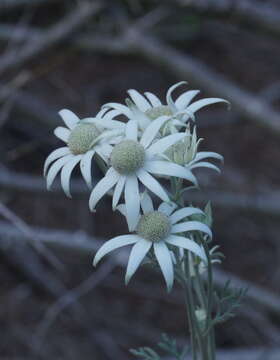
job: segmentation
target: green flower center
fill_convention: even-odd
[[[158,242],[166,238],[169,234],[171,229],[171,225],[170,221],[168,217],[162,213],[158,211],[154,211],[145,214],[141,216],[140,220],[137,226],[137,234],[147,240],[154,242]]]
[[[114,169],[121,174],[126,174],[124,175],[130,174],[134,172],[143,166],[145,158],[145,151],[143,146],[136,141],[128,140],[124,140],[115,146],[111,154],[111,163]]]
[[[68,140],[68,145],[71,152],[75,155],[86,153],[91,147],[92,142],[100,135],[100,132],[95,125],[91,124],[85,124],[80,124],[78,125],[72,130]]]
[[[154,107],[150,109],[146,110],[145,114],[152,120],[154,120],[161,116],[171,116],[172,114],[172,112],[168,105],[162,105],[160,106]]]

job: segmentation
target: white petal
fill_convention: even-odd
[[[103,144],[95,145],[94,150],[95,148],[96,153],[107,163],[113,149],[114,148],[110,145],[106,143]]]
[[[156,160],[152,160],[150,161],[146,161],[144,167],[145,170],[154,174],[160,175],[171,176],[185,179],[195,184],[196,184],[196,179],[192,173],[187,169],[182,166],[179,165],[171,162],[165,161]]]
[[[120,204],[116,207],[116,211],[117,209],[122,215],[126,217],[126,208],[125,204]]]
[[[161,101],[160,100],[157,96],[152,93],[148,92],[143,93],[145,94],[145,95],[151,103],[153,107],[157,107],[162,105]]]
[[[148,101],[147,101],[143,95],[142,95],[137,91],[133,89],[131,89],[127,91],[132,99],[133,101],[140,110],[144,112],[149,109],[151,108],[151,106]]]
[[[57,137],[66,143],[68,142],[68,138],[69,138],[71,132],[70,131],[70,130],[64,127],[57,127],[54,131],[55,136]]]
[[[126,106],[122,104],[114,103],[108,103],[102,106],[105,108],[111,108],[117,110],[122,114],[123,114],[129,118],[129,119],[132,118],[132,114],[129,108]]]
[[[138,222],[140,211],[140,200],[139,189],[138,180],[137,178],[134,174],[133,176],[129,176],[126,178],[125,187],[125,192],[124,192],[126,208],[127,216],[126,215],[129,231],[133,231],[135,228]]]
[[[144,214],[150,212],[154,211],[153,203],[151,198],[148,194],[147,191],[144,191],[141,196],[141,207]]]
[[[141,138],[140,143],[146,148],[149,146],[157,135],[160,129],[169,118],[168,116],[162,116],[153,121],[151,123],[145,130]]]
[[[152,121],[147,115],[139,110],[136,106],[132,106],[131,110],[132,112],[132,116],[131,118],[137,121],[141,130],[144,130]]]
[[[166,101],[169,106],[173,109],[176,109],[176,107],[171,95],[174,90],[178,87],[184,84],[188,84],[187,83],[186,81],[183,81],[179,82],[169,88],[166,96]]]
[[[198,162],[190,166],[190,169],[198,168],[202,167],[212,169],[218,172],[219,173],[221,173],[221,170],[215,165],[208,162]]]
[[[179,111],[185,109],[190,103],[193,99],[200,91],[198,90],[190,90],[180,95],[175,102],[175,104]]]
[[[137,121],[133,120],[130,120],[126,125],[125,134],[126,132],[126,138],[130,140],[137,141],[138,133],[138,126]]]
[[[206,152],[202,151],[197,153],[195,158],[194,161],[195,162],[208,158],[212,158],[222,161],[224,160],[223,156],[215,152]]]
[[[162,153],[164,153],[168,148],[182,139],[186,136],[184,133],[177,133],[165,137],[157,141],[153,144],[146,150],[148,155],[152,155]]]
[[[64,110],[59,111],[59,114],[62,118],[64,122],[68,127],[68,128],[73,129],[77,124],[80,120],[73,112],[67,109],[62,109]]]
[[[187,110],[192,112],[193,113],[194,113],[204,107],[209,105],[217,103],[222,102],[229,104],[229,102],[223,99],[217,98],[205,98],[207,99],[202,99],[197,101],[193,103],[189,106],[188,106]]]
[[[124,188],[124,183],[125,185],[126,177],[122,175],[121,175],[116,185],[113,196],[112,204],[112,208],[115,209],[117,206],[121,196],[122,192]]]
[[[101,108],[101,110],[96,114],[96,118],[101,118],[105,115],[104,114],[110,111],[108,108]]]
[[[83,156],[80,163],[80,169],[83,177],[87,185],[91,190],[92,186],[92,182],[91,169],[92,159],[95,153],[95,150],[90,150],[92,151],[89,151],[85,154]]]
[[[188,221],[186,222],[180,223],[172,226],[171,233],[178,233],[192,231],[200,231],[204,233],[205,233],[211,237],[212,237],[212,232],[210,228],[206,225],[198,221]]]
[[[91,122],[97,126],[108,129],[124,130],[125,128],[125,123],[124,123],[120,121],[107,119],[103,118],[105,119],[96,119],[93,121]]]
[[[168,248],[164,242],[163,241],[158,243],[154,243],[154,252],[166,282],[168,292],[172,289],[172,288],[174,280],[174,273],[172,261]]]
[[[120,115],[122,113],[118,110],[115,110],[115,109],[107,111],[109,109],[107,108],[104,109],[108,112],[101,118],[104,120],[113,120],[113,118]]]
[[[204,213],[201,209],[192,207],[185,207],[174,212],[170,217],[171,223],[174,224],[183,219],[189,216],[196,214],[204,214]]]
[[[53,163],[49,169],[46,179],[47,185],[47,189],[50,190],[50,188],[56,176],[62,167],[70,160],[75,156],[71,154],[69,155],[67,155],[57,160]]]
[[[59,158],[68,154],[70,154],[70,151],[68,147],[62,147],[60,148],[59,148],[50,153],[46,160],[45,159],[43,174],[44,172],[44,176],[46,176],[46,173],[49,166],[53,161]]]
[[[116,184],[120,176],[113,168],[109,168],[104,178],[101,179],[93,189],[90,196],[89,202],[89,206],[92,212],[95,207],[98,201]]]
[[[165,202],[164,202],[162,203],[161,203],[158,209],[159,212],[161,212],[167,216],[169,216],[174,210],[177,206],[175,203],[169,203],[169,204]]]
[[[139,169],[141,170],[138,170],[137,175],[139,179],[145,187],[155,194],[164,201],[169,202],[169,198],[167,194],[163,188],[158,181],[144,170],[143,169]]]
[[[66,195],[71,198],[70,189],[70,179],[72,172],[74,168],[77,164],[82,158],[82,155],[77,155],[72,159],[62,168],[61,175],[61,181],[62,187]]]
[[[94,259],[93,264],[95,267],[97,264],[101,259],[103,257],[110,252],[118,248],[136,243],[139,239],[140,238],[136,235],[123,235],[114,238],[104,243],[101,247],[97,252]]]
[[[144,239],[141,239],[134,245],[132,249],[130,254],[126,272],[125,280],[126,286],[134,274],[150,249],[153,243]]]
[[[205,253],[201,247],[196,243],[194,241],[187,238],[181,236],[171,235],[166,239],[166,241],[167,243],[184,249],[188,250],[192,252],[198,256],[202,259],[206,261],[207,261],[207,259]]]

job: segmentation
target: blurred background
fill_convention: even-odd
[[[215,281],[218,289],[230,277],[235,288],[249,287],[248,294],[236,318],[216,328],[219,359],[227,360],[280,359],[280,250],[279,233],[280,199],[279,185],[280,175],[279,147],[280,133],[280,0],[152,0],[77,1],[67,0],[0,0],[0,257],[0,322],[1,326],[0,359],[86,359],[107,360],[132,359],[127,349],[157,343],[162,331],[175,338],[180,346],[188,341],[184,306],[179,288],[175,287],[171,294],[166,294],[162,277],[143,266],[128,288],[124,286],[124,267],[127,257],[126,253],[111,257],[95,270],[91,264],[94,253],[104,240],[128,232],[123,218],[111,210],[110,199],[102,200],[95,214],[90,213],[88,207],[88,192],[77,172],[72,182],[73,200],[66,199],[57,180],[52,192],[47,193],[42,175],[43,162],[51,151],[62,144],[52,135],[54,128],[62,124],[57,112],[63,108],[69,108],[81,117],[93,116],[103,103],[110,101],[124,102],[128,88],[157,93],[163,101],[167,88],[178,81],[187,80],[190,89],[201,89],[201,97],[224,97],[232,103],[232,109],[229,113],[223,105],[214,105],[197,114],[198,135],[204,139],[200,149],[216,151],[224,155],[225,163],[221,176],[207,170],[198,172],[202,186],[201,192],[188,194],[192,203],[203,207],[208,200],[212,201],[214,216],[214,243],[220,245],[226,258],[223,264],[216,267]],[[95,172],[95,182],[101,174]]]

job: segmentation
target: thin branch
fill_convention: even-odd
[[[1,12],[8,11],[18,10],[18,8],[27,7],[35,7],[48,4],[49,3],[57,1],[58,0],[1,0],[0,5],[0,10]]]
[[[76,233],[65,231],[32,228],[33,234],[36,234],[36,239],[52,249],[59,250],[64,253],[70,252],[76,256],[85,256],[90,259],[104,241],[92,238],[83,232],[76,232]],[[221,270],[216,270],[214,279],[217,286],[223,286],[226,281],[230,278],[232,281],[232,286],[239,288],[249,287],[249,290],[247,294],[248,299],[253,301],[265,309],[266,311],[277,314],[279,313],[280,296],[269,291],[248,281],[243,280],[234,275],[228,273]],[[22,241],[24,235],[10,225],[0,221],[0,247],[15,246],[16,241]],[[126,251],[122,251],[115,255],[114,256],[114,262],[120,266],[126,266]]]
[[[33,232],[31,228],[20,218],[2,203],[0,201],[0,214],[6,219],[12,223],[24,236],[38,252],[40,254],[57,270],[64,270],[64,266],[62,262],[57,259],[45,246],[42,242],[37,241],[36,236]]]
[[[253,0],[181,0],[177,0],[177,3],[186,7],[186,8],[190,8],[198,12],[209,16],[230,17],[230,19],[236,19],[240,23],[258,28],[275,35],[280,35],[280,9],[271,3]]]
[[[91,17],[99,12],[102,6],[96,2],[82,2],[68,15],[58,23],[47,30],[38,38],[29,40],[15,56],[15,52],[10,52],[1,58],[0,63],[0,75],[8,71],[24,65],[29,61],[64,40],[81,27]]]

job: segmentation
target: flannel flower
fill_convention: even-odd
[[[46,178],[48,191],[57,175],[61,169],[61,182],[63,190],[68,197],[71,197],[70,190],[70,178],[73,170],[78,163],[80,163],[80,169],[83,177],[89,188],[93,187],[92,186],[91,165],[93,156],[97,154],[107,163],[112,149],[111,145],[120,139],[126,124],[111,119],[117,111],[110,111],[103,109],[93,118],[87,118],[80,120],[71,110],[63,109],[59,113],[67,127],[58,127],[54,130],[54,134],[61,140],[67,144],[67,146],[61,147],[53,151],[47,158],[44,165],[44,175]]]
[[[196,101],[192,103],[191,102],[199,92],[199,90],[190,90],[183,93],[174,101],[172,97],[172,92],[178,87],[187,83],[184,81],[177,83],[169,88],[166,95],[166,104],[163,104],[157,96],[149,92],[144,92],[145,97],[136,90],[132,89],[128,90],[128,93],[132,101],[129,99],[126,106],[122,104],[112,103],[105,104],[104,106],[114,109],[118,111],[130,119],[135,119],[138,123],[141,130],[144,131],[151,122],[161,116],[167,116],[172,120],[165,124],[165,126],[162,130],[163,133],[175,133],[184,126],[189,119],[194,119],[194,113],[204,107],[213,104],[221,102],[229,103],[225,100],[220,98],[207,98]]]
[[[187,207],[173,211],[177,207],[164,202],[159,206],[158,210],[154,210],[153,204],[149,195],[144,192],[141,198],[141,207],[144,215],[138,217],[136,230],[136,234],[131,234],[118,236],[108,241],[100,248],[96,254],[93,262],[94,266],[107,254],[114,250],[127,245],[133,245],[128,262],[125,279],[126,285],[138,268],[152,247],[157,261],[164,277],[169,292],[172,288],[174,280],[174,273],[172,257],[172,249],[175,247],[189,251],[205,262],[207,262],[206,256],[202,247],[189,237],[182,236],[182,233],[191,233],[199,231],[212,238],[212,233],[209,227],[201,222],[197,221],[185,220],[190,216],[194,214],[204,214],[199,208]],[[119,210],[126,216],[128,216],[127,210],[124,205],[119,205]]]
[[[196,128],[194,127],[192,134],[188,128],[186,131],[186,137],[181,141],[175,144],[170,148],[166,151],[166,157],[169,161],[174,162],[180,165],[184,166],[191,171],[196,168],[208,168],[216,171],[220,173],[220,169],[215,165],[210,162],[204,160],[210,159],[214,159],[223,162],[223,156],[215,152],[207,151],[198,151],[198,147],[200,143],[203,139],[197,139]]]
[[[168,119],[165,115],[150,123],[138,141],[138,123],[134,120],[130,120],[126,125],[125,135],[122,141],[115,145],[111,153],[110,160],[111,166],[103,177],[92,190],[89,201],[89,207],[93,211],[98,201],[110,190],[114,188],[112,203],[113,210],[118,204],[123,191],[127,213],[127,219],[129,230],[132,231],[136,226],[140,210],[140,197],[138,180],[148,189],[164,201],[168,202],[169,198],[165,190],[155,178],[150,174],[162,176],[172,176],[184,179],[196,184],[195,178],[189,170],[177,164],[164,160],[159,157],[162,154],[171,146],[184,138],[185,134],[181,133],[166,136],[158,140],[154,141],[158,134],[159,130]]]

